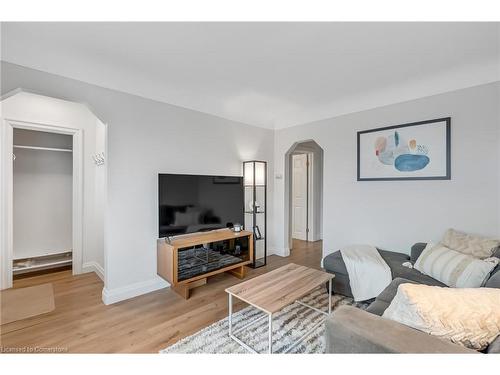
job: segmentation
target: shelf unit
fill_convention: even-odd
[[[267,265],[267,162],[263,161],[253,160],[243,162],[244,186],[245,212],[245,220],[244,225],[245,229],[253,233],[254,260],[252,264],[253,269]]]
[[[188,300],[190,293],[190,289],[206,284],[208,277],[224,272],[228,272],[239,278],[245,278],[245,266],[253,264],[254,257],[253,236],[252,232],[247,231],[235,232],[229,229],[221,229],[208,232],[200,232],[176,237],[169,241],[168,238],[157,239],[157,274],[169,282],[173,290]],[[240,254],[236,250],[238,242],[240,246]]]

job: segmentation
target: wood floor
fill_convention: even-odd
[[[93,272],[73,277],[70,270],[55,273],[15,280],[13,288],[18,288],[51,282],[54,287],[56,309],[50,313],[0,326],[0,346],[5,351],[11,348],[38,347],[41,352],[105,353],[124,352],[156,353],[160,350],[227,316],[227,294],[223,291],[228,287],[236,284],[241,281],[227,273],[209,278],[209,283],[193,290],[189,300],[184,300],[174,292],[167,288],[128,300],[107,306],[102,303],[101,298],[103,283]],[[322,241],[311,243],[295,240],[289,257],[270,256],[266,267],[248,270],[248,279],[291,262],[320,269]],[[235,303],[235,310],[243,308],[244,303]]]

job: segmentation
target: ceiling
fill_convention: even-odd
[[[282,128],[388,104],[500,80],[500,23],[135,23],[2,23],[1,42],[2,60],[125,92],[196,110],[252,125],[269,128]]]

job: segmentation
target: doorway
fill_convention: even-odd
[[[295,143],[288,151],[285,158],[285,193],[288,197],[286,201],[285,211],[287,219],[286,229],[288,242],[288,247],[291,251],[298,242],[302,242],[300,248],[307,244],[322,240],[322,222],[323,214],[322,210],[323,194],[323,149],[314,141],[308,140]]]
[[[2,181],[0,199],[0,290],[12,288],[14,277],[27,271],[44,270],[57,266],[70,267],[73,275],[94,271],[100,279],[105,279],[104,264],[105,248],[104,229],[106,206],[106,164],[103,159],[106,152],[106,126],[85,105],[19,90],[15,90],[1,98],[2,114],[0,121],[0,177]]]
[[[10,161],[5,164],[6,191],[7,213],[6,244],[5,248],[7,252],[3,287],[11,287],[13,279],[54,269],[71,268],[74,274],[81,273],[82,245],[82,195],[81,188],[82,180],[81,161],[82,157],[81,130],[10,120],[6,120],[4,126],[7,155],[11,155]]]

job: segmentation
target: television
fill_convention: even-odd
[[[176,174],[158,174],[159,228],[159,238],[196,232],[213,230],[230,227],[237,223],[243,225],[244,217],[244,190],[243,177]]]

